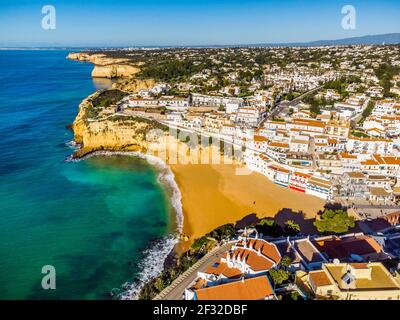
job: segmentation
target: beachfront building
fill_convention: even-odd
[[[312,298],[334,299],[345,300],[400,300],[400,285],[398,280],[390,274],[388,270],[379,262],[369,263],[341,263],[336,261],[333,263],[325,263],[320,270],[307,272],[301,271],[296,271],[296,282],[299,287]]]
[[[312,195],[313,195],[326,200],[330,200],[332,197],[332,190],[333,190],[331,181],[321,177],[313,176],[308,179],[306,193]]]
[[[291,171],[280,166],[276,165],[271,165],[267,167],[267,176],[273,181],[277,184],[284,187],[288,187],[290,179],[291,173]]]
[[[371,202],[385,205],[389,202],[393,200],[393,194],[383,188],[372,188],[374,187],[370,188],[369,199]]]
[[[306,192],[308,180],[311,176],[311,175],[298,172],[293,172],[290,177],[289,186],[290,189],[305,193]]]
[[[157,107],[158,105],[158,100],[151,98],[145,98],[134,96],[127,98],[127,106],[130,107],[134,108],[139,107]]]
[[[198,272],[198,277],[205,281],[207,286],[213,286],[222,283],[235,281],[242,277],[252,277],[264,274],[269,270],[277,266],[281,259],[280,253],[274,244],[261,239],[240,237],[238,240],[233,246],[220,260],[203,272]]]
[[[198,272],[197,278],[192,286],[185,291],[185,297],[192,300],[197,289],[203,289],[222,285],[227,283],[244,281],[247,279],[266,275],[269,270],[276,267],[282,259],[279,251],[275,244],[269,242],[262,239],[254,238],[240,237],[227,253],[214,264],[203,272]]]
[[[151,109],[164,108],[173,112],[186,112],[189,107],[189,97],[162,96],[158,99],[153,98],[149,92],[145,90],[146,91],[142,91],[141,95],[132,95],[125,99],[126,103],[126,107],[136,109],[149,108]]]
[[[270,281],[266,275],[253,278],[243,279],[235,282],[223,284],[217,286],[207,287],[202,287],[198,284],[200,287],[192,291],[186,290],[185,295],[185,300],[257,300],[277,300],[277,299]]]
[[[338,177],[336,187],[340,196],[350,198],[354,198],[367,199],[369,193],[369,189],[367,183],[367,175],[361,172],[357,171],[351,172],[346,172]]]
[[[258,172],[266,176],[268,175],[268,171],[269,171],[268,167],[271,163],[271,161],[265,154],[261,154],[254,152],[246,150],[244,157],[245,162],[247,167],[251,170]]]

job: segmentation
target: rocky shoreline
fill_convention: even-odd
[[[100,111],[96,106],[96,101],[102,98],[105,92],[112,92],[113,88],[105,91],[98,91],[88,96],[80,103],[77,115],[72,125],[68,125],[68,129],[72,129],[74,136],[74,141],[79,148],[70,156],[69,161],[78,161],[96,155],[101,155],[105,156],[114,155],[136,156],[145,159],[160,171],[159,180],[171,193],[171,203],[176,214],[177,234],[175,239],[166,242],[162,250],[165,259],[157,270],[146,270],[146,256],[139,267],[143,269],[141,272],[142,276],[133,283],[123,298],[134,299],[134,295],[140,294],[141,288],[168,268],[175,266],[178,252],[177,248],[180,240],[183,224],[183,215],[180,191],[174,179],[174,175],[169,167],[162,159],[146,154],[149,146],[145,138],[145,133],[154,128],[159,128],[159,123],[136,117],[128,117],[121,119],[117,117],[106,117],[107,108],[113,108],[113,106],[103,106]],[[140,70],[133,66],[119,65],[124,61],[104,58],[101,54],[73,53],[66,58],[81,61],[90,62],[95,64],[92,77],[99,76],[109,78],[118,78],[119,83],[114,84],[114,88],[122,87],[129,92],[135,91],[143,87],[152,86],[154,82],[150,79],[138,82],[133,76]],[[149,256],[157,254],[149,249]],[[99,66],[99,61],[103,65]]]

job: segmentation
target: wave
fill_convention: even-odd
[[[144,256],[138,264],[139,271],[135,279],[132,283],[126,282],[122,287],[122,292],[116,288],[111,291],[111,296],[124,300],[138,299],[138,295],[145,284],[160,275],[164,268],[164,263],[159,263],[159,261],[165,261],[179,240],[177,233],[168,235],[153,243],[143,252]],[[176,214],[177,232],[181,234],[183,227],[183,219],[182,198],[181,193],[177,184],[173,173],[169,166],[161,159],[155,156],[138,152],[110,151],[96,151],[76,160],[71,156],[65,160],[71,162],[76,162],[84,160],[94,156],[112,156],[117,155],[138,157],[145,160],[159,171],[158,182],[163,185],[171,192],[170,196],[171,204]]]
[[[116,298],[123,300],[137,300],[141,291],[145,284],[157,277],[164,269],[164,263],[159,263],[159,261],[165,261],[178,241],[178,237],[175,235],[168,235],[152,243],[143,253],[144,257],[140,261],[137,266],[139,270],[135,280],[131,283],[127,282],[122,287],[123,292],[117,294]]]
[[[75,151],[79,149],[81,146],[81,145],[77,143],[73,140],[71,141],[70,141],[64,144],[67,146],[67,147]]]

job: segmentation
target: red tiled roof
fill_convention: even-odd
[[[223,262],[218,262],[218,263],[208,268],[206,271],[207,274],[213,274],[219,276],[219,275],[223,275],[228,278],[236,278],[241,277],[242,273],[239,269],[233,268],[229,268],[227,264]]]
[[[330,258],[347,259],[351,257],[351,254],[356,254],[361,256],[376,253],[382,252],[381,248],[374,238],[367,236],[363,235],[361,236],[350,237],[342,238],[334,237],[324,240],[316,240],[315,243],[316,247],[322,252],[325,252]]]
[[[233,254],[231,258],[238,258],[242,261],[244,259],[246,263],[252,270],[257,271],[270,270],[273,266],[273,262],[269,260],[261,255],[259,255],[253,251],[245,249],[236,249]]]
[[[266,276],[262,276],[260,277],[252,278],[241,281],[237,281],[229,283],[211,287],[196,290],[196,296],[198,300],[260,300],[270,296],[274,295],[273,289]]]
[[[268,139],[266,137],[258,135],[254,135],[254,141],[257,142],[268,142]]]
[[[318,271],[311,271],[309,274],[309,276],[312,281],[316,287],[318,287],[332,285],[332,283],[331,281],[324,270],[320,270]]]

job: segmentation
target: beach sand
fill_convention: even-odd
[[[174,174],[176,182],[181,192],[184,218],[183,234],[190,239],[182,244],[183,249],[187,248],[194,240],[203,236],[207,233],[220,226],[229,223],[234,223],[251,214],[257,214],[257,218],[274,217],[280,212],[277,223],[292,219],[309,231],[312,227],[312,220],[323,207],[325,203],[324,200],[279,186],[272,182],[266,177],[258,173],[251,171],[236,163],[229,158],[223,158],[214,146],[199,150],[201,157],[198,153],[189,152],[186,145],[168,137],[162,144],[161,150],[168,150],[167,154],[154,153],[163,158],[170,167]],[[217,164],[212,164],[212,159],[217,159]],[[292,212],[301,213],[293,215]],[[238,174],[238,168],[242,171]]]
[[[236,175],[236,165],[232,164],[208,165],[194,164],[178,165],[170,165],[177,183],[181,191],[184,215],[184,226],[183,233],[189,237],[188,244],[219,226],[228,223],[233,223],[251,214],[256,213],[258,217],[274,217],[280,210],[288,208],[298,212],[303,211],[305,219],[314,218],[319,210],[323,208],[325,202],[318,198],[278,186],[262,175],[254,172],[248,175]]]

